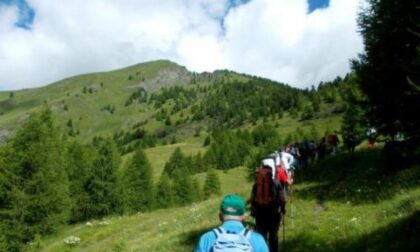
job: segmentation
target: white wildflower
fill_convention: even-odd
[[[99,221],[98,225],[105,226],[110,224],[110,222],[105,220],[100,222]]]
[[[64,239],[64,241],[65,244],[72,246],[77,244],[80,243],[81,239],[79,237],[75,236],[70,236]]]

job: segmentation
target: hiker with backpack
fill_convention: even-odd
[[[283,167],[287,173],[289,178],[292,179],[293,179],[294,170],[297,168],[293,165],[296,165],[295,157],[289,153],[287,152],[290,151],[290,148],[285,148],[285,150],[279,149],[278,154],[280,156]]]
[[[256,231],[260,233],[265,238],[268,240],[269,246],[271,252],[277,252],[279,247],[278,232],[283,214],[285,214],[285,202],[282,184],[277,182],[276,175],[272,173],[277,169],[273,166],[265,165],[263,161],[262,167],[257,171],[251,195],[251,200],[252,215],[255,219]],[[275,165],[275,162],[272,163]]]
[[[327,140],[329,146],[331,146],[332,150],[332,155],[336,155],[338,151],[339,139],[337,133],[337,131],[334,131],[332,134],[328,135]]]
[[[232,194],[224,196],[220,207],[219,218],[223,223],[222,225],[202,235],[196,248],[195,247],[195,252],[217,252],[219,251],[230,252],[228,251],[237,252],[241,251],[246,252],[268,252],[268,248],[263,237],[257,233],[244,227],[243,223],[245,219],[245,202],[240,196]]]

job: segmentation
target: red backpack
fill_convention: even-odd
[[[253,195],[252,200],[253,204],[259,206],[267,206],[273,203],[277,202],[278,195],[276,187],[272,177],[272,171],[271,167],[267,166],[262,166],[256,173],[255,181],[252,194]]]

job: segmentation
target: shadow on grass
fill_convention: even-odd
[[[185,246],[189,246],[193,248],[197,245],[201,236],[207,232],[212,230],[213,229],[217,227],[215,225],[214,227],[210,227],[199,229],[193,230],[189,232],[183,234],[181,240],[181,244]]]
[[[376,230],[362,237],[351,238],[330,242],[312,237],[306,234],[302,234],[291,240],[286,240],[285,244],[282,244],[283,251],[305,251],[324,252],[341,251],[352,252],[367,251],[371,252],[396,251],[400,252],[415,251],[420,251],[420,242],[418,239],[418,235],[420,231],[420,211],[418,210],[409,216],[382,228]]]
[[[297,175],[299,182],[316,182],[311,186],[301,187],[297,186],[294,192],[297,197],[309,199],[317,198],[320,202],[327,200],[343,201],[345,202],[350,201],[354,204],[374,203],[391,198],[402,190],[418,187],[420,178],[420,168],[419,166],[392,172],[384,172],[384,161],[379,150],[371,151],[358,152],[351,154],[344,154],[324,160],[311,167]]]

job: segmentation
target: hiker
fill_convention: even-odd
[[[314,140],[310,140],[309,142],[308,140],[308,163],[314,164],[313,163],[315,162],[317,153],[317,149],[316,142]]]
[[[275,177],[276,181],[282,185],[282,186],[289,185],[293,183],[293,179],[288,176],[287,170],[285,167],[285,160],[282,160],[282,153],[280,152],[276,152],[275,155],[276,172]]]
[[[244,227],[243,223],[245,219],[245,202],[239,195],[229,194],[224,197],[220,206],[219,219],[224,223],[220,226],[202,235],[196,248],[195,247],[195,252],[239,251],[268,252],[268,248],[263,237],[259,234]]]
[[[375,128],[372,127],[368,129],[366,134],[368,138],[368,148],[371,149],[375,148],[376,146],[376,142],[377,132]]]
[[[299,143],[294,143],[296,144],[291,144],[289,149],[288,153],[290,153],[293,157],[294,158],[292,163],[291,166],[292,168],[293,166],[294,170],[298,170],[300,168],[300,164],[299,159],[300,161],[301,154],[299,150]]]
[[[322,160],[325,156],[326,152],[326,138],[324,137],[322,137],[319,142],[317,148],[318,160]]]
[[[264,238],[268,239],[269,247],[271,252],[277,252],[279,246],[278,233],[282,216],[285,212],[285,201],[283,191],[281,184],[272,179],[272,167],[265,165],[263,165],[258,171],[256,175],[256,180],[253,186],[251,196],[251,200],[252,215],[255,219],[256,231],[260,233]]]
[[[347,132],[344,136],[344,142],[347,148],[348,152],[353,153],[357,144],[357,138],[353,131],[349,131],[351,132]]]
[[[294,156],[287,152],[291,148],[285,148],[285,150],[279,149],[279,155],[281,156],[281,160],[284,166],[284,168],[288,174],[289,178],[293,179],[293,176],[295,168],[293,165],[295,164],[295,160]]]
[[[298,147],[300,154],[300,160],[301,168],[304,169],[307,167],[308,167],[309,151],[309,143],[307,139],[304,139],[303,142],[298,145]]]
[[[339,139],[337,135],[337,131],[334,131],[332,134],[328,135],[327,139],[328,145],[332,147],[332,155],[336,155],[338,151]]]

